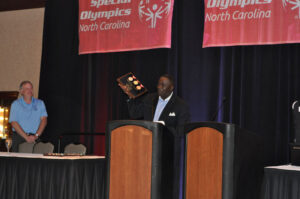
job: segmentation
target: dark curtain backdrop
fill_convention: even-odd
[[[78,2],[71,0],[51,0],[46,3],[42,64],[41,69],[39,97],[45,101],[49,116],[49,121],[44,137],[55,142],[58,136],[62,133],[70,131],[83,132],[104,132],[107,120],[128,119],[128,113],[126,103],[126,97],[117,86],[116,78],[128,72],[133,72],[151,92],[156,90],[156,82],[160,75],[167,73],[174,75],[176,82],[175,92],[188,102],[193,122],[211,120],[218,107],[221,107],[216,116],[216,121],[233,123],[252,131],[262,137],[265,148],[263,152],[266,165],[285,163],[289,161],[289,152],[288,143],[292,141],[291,116],[291,103],[300,97],[300,44],[257,46],[242,46],[232,47],[202,48],[202,43],[204,20],[204,2],[197,0],[181,1],[175,0],[172,33],[172,48],[128,52],[82,55],[78,56]],[[104,137],[99,136],[85,142],[89,145],[90,152],[98,154],[104,154]],[[221,101],[225,101],[223,107]]]

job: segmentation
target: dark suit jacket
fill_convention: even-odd
[[[165,107],[160,116],[159,120],[165,122],[165,126],[175,135],[181,135],[183,130],[183,125],[190,121],[189,109],[185,102],[180,98],[173,93],[171,98]],[[131,118],[136,119],[142,119],[150,121],[153,121],[154,116],[159,97],[157,93],[147,94],[143,99],[130,100],[128,103],[129,113]]]

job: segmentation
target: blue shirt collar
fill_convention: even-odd
[[[34,102],[34,98],[32,96],[31,103],[29,104],[27,104],[24,99],[22,95],[22,97],[20,99],[23,104],[28,105],[32,105]]]

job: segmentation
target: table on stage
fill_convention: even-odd
[[[287,165],[284,165],[280,166],[266,167],[264,170],[264,177],[262,189],[261,194],[261,199],[299,199],[300,197],[300,167],[298,166]]]
[[[41,154],[36,154],[14,153],[0,152],[0,198],[8,199],[100,199],[104,198],[104,193],[105,159],[103,156],[65,156],[61,157],[51,156],[44,156]]]

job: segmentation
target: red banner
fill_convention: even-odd
[[[300,0],[205,0],[205,23],[203,43],[203,47],[222,46],[245,45],[274,44],[285,43],[300,43]]]
[[[173,7],[173,0],[79,0],[79,54],[106,52],[126,51],[159,48],[171,48],[171,27]]]

